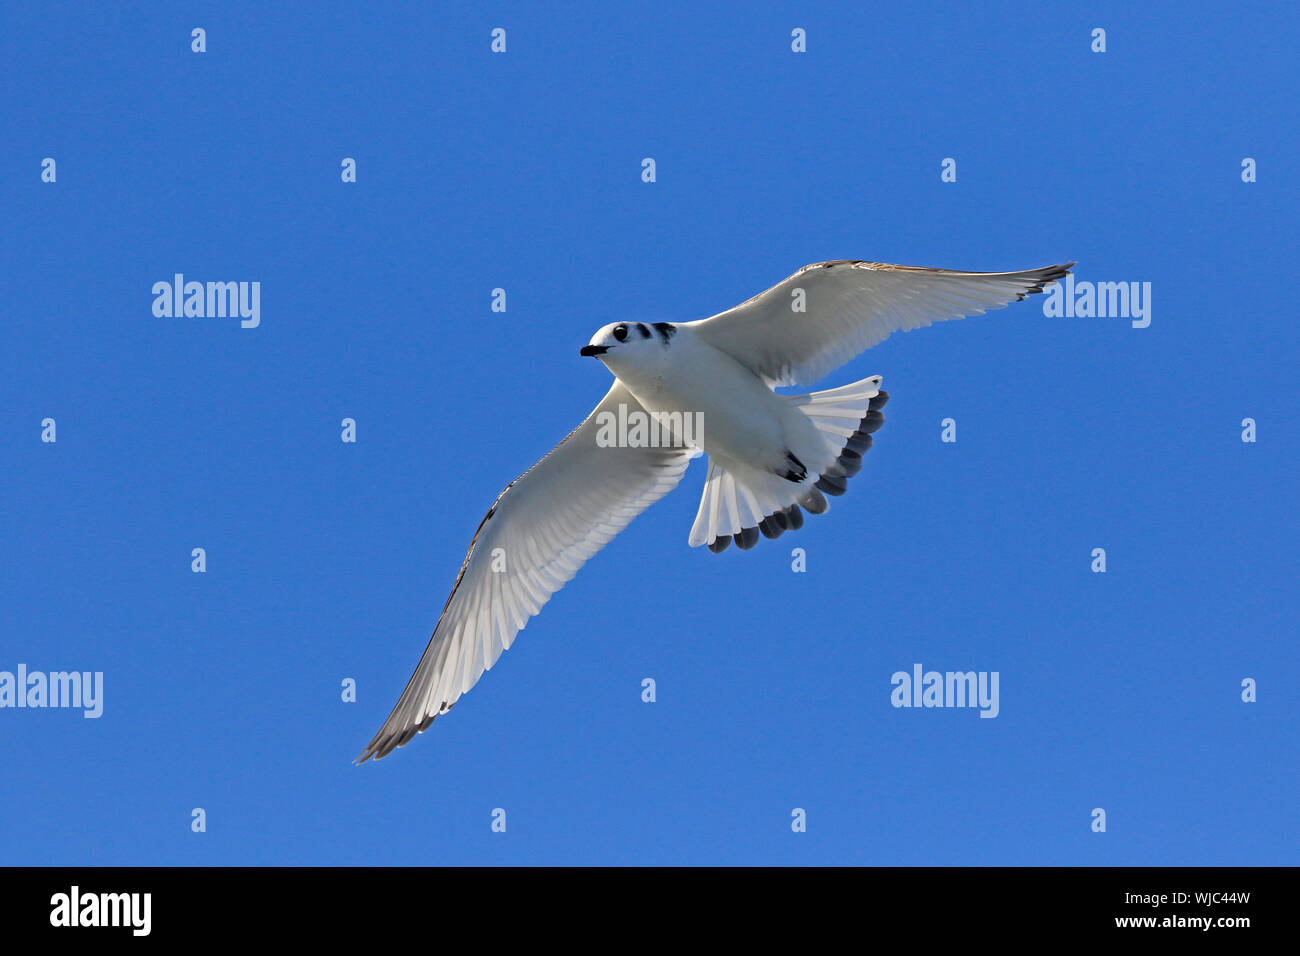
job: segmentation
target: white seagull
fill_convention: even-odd
[[[889,400],[878,375],[834,389],[801,395],[777,394],[774,388],[815,381],[894,333],[1004,307],[1065,276],[1074,263],[1016,272],[978,273],[843,260],[811,264],[754,298],[708,319],[683,323],[616,322],[600,329],[580,353],[599,358],[616,377],[613,386],[589,416],[552,451],[504,489],[481,522],[424,654],[392,712],[356,762],[383,757],[424,730],[475,684],[546,602],[596,553],[636,517],[677,485],[693,456],[710,456],[701,502],[688,542],[720,553],[733,541],[742,549],[802,526],[802,509],[817,515],[828,510],[825,495],[842,495],[885,418],[879,409]],[[609,422],[639,417],[664,421],[670,434],[662,441],[609,441]],[[698,435],[686,436],[687,421],[702,422]]]

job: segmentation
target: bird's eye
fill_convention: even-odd
[[[626,341],[628,333],[627,327],[623,325],[618,325],[613,330],[613,334],[617,341],[622,342]]]

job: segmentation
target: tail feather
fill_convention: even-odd
[[[794,457],[807,473],[801,481],[790,481],[787,477],[759,472],[743,463],[718,461],[711,456],[701,502],[688,542],[692,547],[707,543],[710,551],[718,554],[734,542],[742,551],[753,547],[761,536],[774,539],[789,530],[797,530],[803,526],[803,510],[818,515],[828,510],[827,496],[844,495],[848,481],[862,470],[863,456],[873,445],[872,435],[884,422],[883,408],[890,395],[880,389],[879,375],[837,388],[787,398],[810,420],[825,441],[825,446],[810,463]]]

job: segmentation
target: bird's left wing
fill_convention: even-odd
[[[356,761],[382,757],[423,731],[436,716],[447,711],[496,661],[531,617],[596,553],[640,513],[676,486],[695,452],[690,448],[630,447],[609,442],[610,429],[602,430],[606,411],[617,418],[621,404],[629,414],[646,412],[618,380],[588,418],[538,463],[504,489],[479,526],[452,591],[419,664],[388,719]]]
[[[701,339],[740,361],[775,386],[811,383],[897,331],[907,331],[941,321],[1001,308],[1065,276],[1073,263],[1015,272],[985,273],[914,267],[865,261],[841,260],[808,265],[779,284],[733,308],[707,319],[686,323]]]

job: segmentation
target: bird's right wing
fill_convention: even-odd
[[[537,464],[505,488],[479,526],[452,591],[421,660],[388,719],[356,761],[378,758],[401,746],[446,711],[492,666],[526,623],[596,553],[640,513],[676,486],[696,451],[681,447],[629,447],[609,443],[601,428],[606,411],[617,418],[621,403],[629,414],[645,410],[618,380],[587,419]]]
[[[1065,276],[1073,263],[1015,272],[985,273],[916,267],[864,261],[845,260],[810,264],[777,285],[731,309],[707,319],[686,323],[701,339],[737,359],[775,386],[814,382],[896,331],[907,331],[939,321],[983,313],[1042,290],[1045,285]]]

